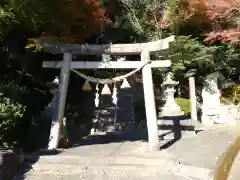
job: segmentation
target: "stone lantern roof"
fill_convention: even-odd
[[[163,83],[163,86],[171,85],[174,86],[179,84],[179,82],[172,80],[172,78],[170,74],[168,74],[166,79]]]

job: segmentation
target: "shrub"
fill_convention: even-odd
[[[240,85],[234,85],[233,88],[232,95],[232,99],[234,104],[239,104],[240,102]]]
[[[224,103],[228,102],[229,101],[235,104],[239,104],[240,102],[240,86],[239,84],[235,84],[227,88],[223,89],[223,95],[221,99],[221,102]]]
[[[11,82],[1,82],[0,85],[0,147],[3,148],[11,147],[14,143],[16,139],[15,136],[16,136],[15,127],[17,123],[17,121],[21,119],[25,110],[25,106],[20,103],[19,101],[23,92],[25,91],[25,89],[18,86]]]
[[[0,98],[0,147],[8,147],[14,144],[14,140],[11,135],[11,133],[15,126],[17,122],[23,115],[25,107],[21,105],[21,104],[10,99],[11,98],[9,98],[4,97]]]
[[[185,113],[183,114],[189,116],[191,113],[191,103],[189,99],[181,98],[176,98],[176,100],[175,98],[176,102],[180,107],[180,109]]]

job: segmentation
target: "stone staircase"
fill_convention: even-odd
[[[198,121],[190,120],[192,119],[182,116],[176,116],[172,115],[174,116],[163,117],[158,119],[158,123],[159,133],[160,138],[165,140],[178,139],[183,138],[183,139],[187,138],[191,138],[195,136],[197,132],[205,129],[209,128]],[[221,124],[225,124],[235,126],[239,124],[240,118],[240,106],[228,105],[221,105],[219,112],[220,112],[220,116],[219,121],[218,121],[214,123]]]
[[[97,141],[96,139],[92,142],[82,142],[75,147],[53,154],[37,154],[27,155],[25,163],[19,171],[14,180],[46,180],[76,180],[80,179],[91,180],[115,180],[122,179],[143,180],[148,179],[157,180],[161,179],[166,180],[210,180],[209,176],[210,176],[218,158],[235,138],[237,134],[239,134],[237,129],[232,132],[230,127],[222,130],[221,129],[212,131],[208,130],[201,132],[195,138],[183,140],[183,138],[166,150],[165,149],[154,153],[147,151],[147,142],[141,141],[125,141],[117,137],[114,139]],[[113,138],[112,134],[109,138]]]
[[[174,116],[170,117],[158,118],[158,123],[159,135],[160,139],[167,140],[169,140],[191,138],[195,137],[197,131],[203,130],[204,128],[202,124],[198,121],[194,121],[187,117],[183,116]]]
[[[64,153],[52,156],[39,156],[30,155],[26,156],[26,161],[13,180],[54,180],[76,180],[80,179],[93,180],[127,179],[138,180],[151,179],[156,180],[160,179],[169,180],[189,180],[187,179],[196,180],[204,180],[210,175],[210,169],[185,165],[170,159],[167,154],[162,152],[154,155],[137,153],[131,154],[125,152],[134,147],[129,147],[124,150],[121,148],[116,148],[115,153],[119,149],[121,149],[121,154],[116,153],[112,154],[105,153],[101,154],[104,151],[108,151],[110,146],[104,150],[100,148],[99,155],[93,153],[90,157],[88,153],[75,155],[74,153],[68,154]],[[84,147],[90,151],[99,151],[94,147],[90,148]],[[189,168],[194,173],[189,174]],[[80,149],[79,153],[82,153]]]
[[[133,103],[131,97],[128,93],[123,92],[119,92],[118,99],[118,105],[113,104],[112,101],[111,96],[107,95],[108,96],[103,96],[101,97],[101,101],[99,106],[95,111],[95,116],[93,121],[96,122],[96,130],[99,132],[111,132],[121,130],[125,128],[126,126],[134,121],[133,108]]]
[[[226,124],[233,125],[233,126],[237,125],[239,120],[240,120],[240,105],[237,106],[233,105],[221,105],[220,110],[220,117],[218,122],[216,123],[222,124]]]

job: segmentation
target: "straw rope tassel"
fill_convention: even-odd
[[[120,88],[123,89],[127,88],[131,88],[131,87],[126,78],[123,80],[123,82]]]
[[[91,91],[92,89],[88,80],[86,80],[82,88],[83,91]]]
[[[96,87],[95,100],[95,107],[98,107],[99,105],[99,88],[97,83]]]
[[[110,95],[111,93],[110,88],[109,90],[108,84],[105,84],[102,90],[101,94],[104,95]]]
[[[112,101],[114,105],[115,104],[116,106],[117,102],[117,99],[118,101],[117,96],[117,88],[115,83],[114,85],[112,97]]]

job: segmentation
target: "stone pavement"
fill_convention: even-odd
[[[68,149],[57,155],[51,156],[40,156],[35,164],[31,164],[29,160],[33,161],[38,156],[28,156],[29,162],[24,165],[14,180],[43,180],[47,179],[52,180],[75,180],[79,179],[92,180],[124,180],[128,179],[137,180],[149,179],[154,180],[208,180],[217,163],[218,159],[229,146],[239,135],[239,127],[232,127],[220,125],[210,129],[200,132],[192,138],[182,139],[176,142],[167,148],[155,153],[148,152],[147,147],[147,142],[138,140],[124,141],[120,138],[97,138],[89,140],[87,139],[74,148]],[[162,141],[162,145],[168,142]]]

